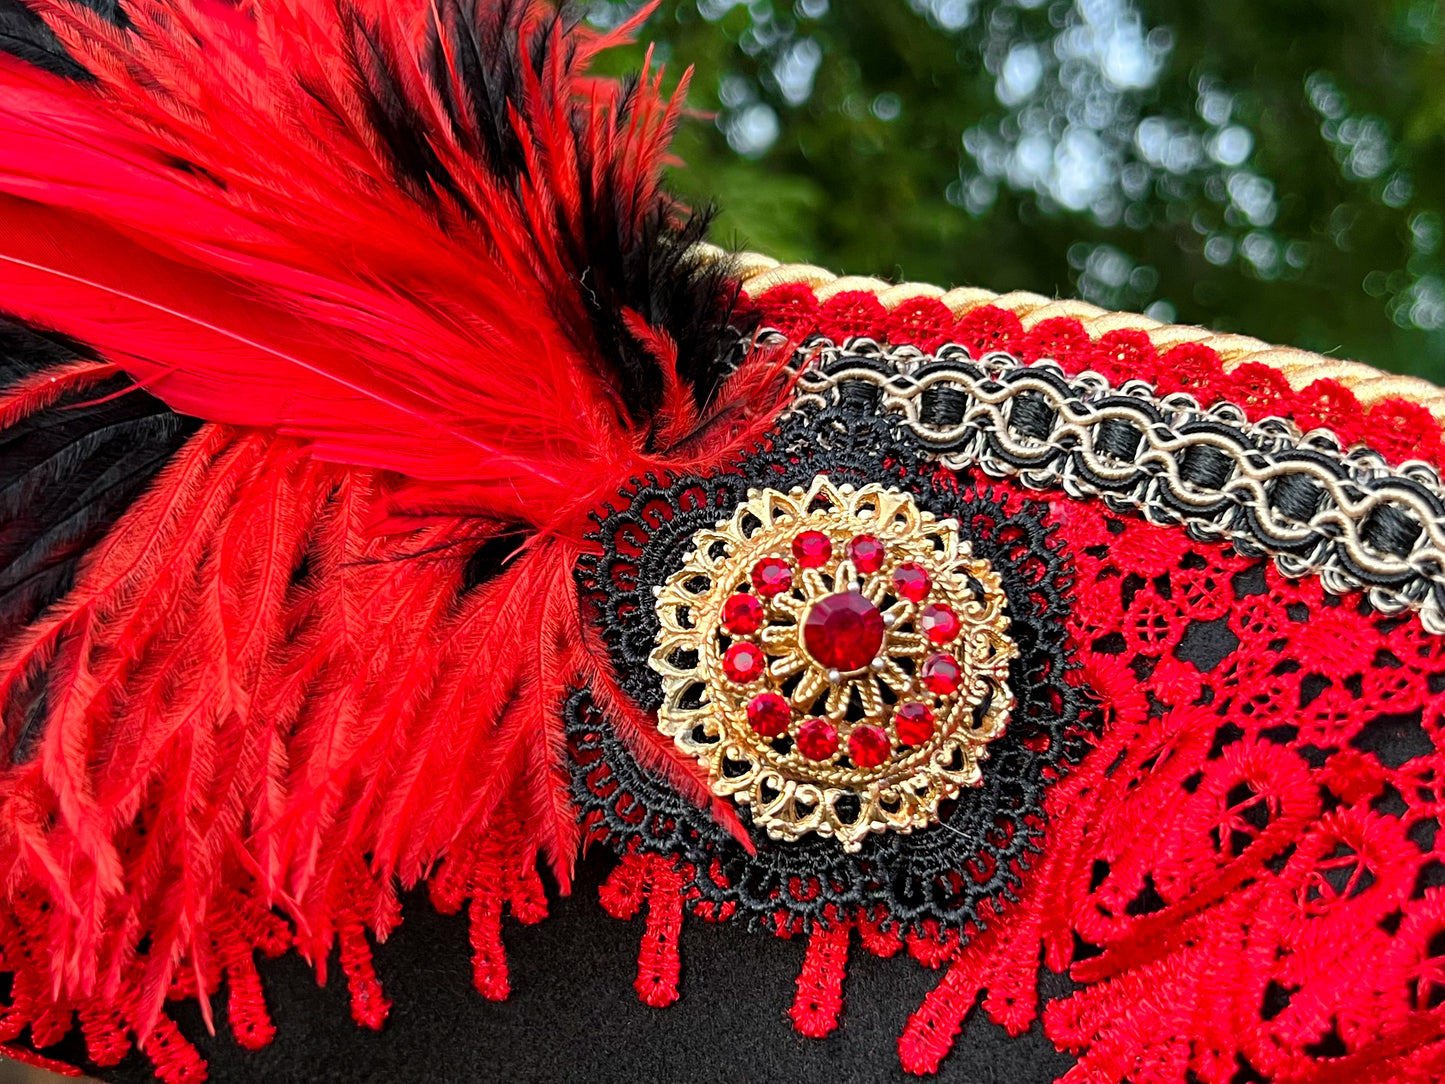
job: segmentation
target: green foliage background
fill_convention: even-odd
[[[719,201],[718,240],[838,271],[1067,296],[1259,337],[1445,381],[1445,0],[666,0],[641,31],[674,76],[693,65],[689,104],[714,115],[685,126],[675,146],[687,168],[675,170],[674,186],[692,205]],[[611,25],[638,9],[634,2],[595,0],[584,9],[594,24]],[[618,72],[638,67],[642,46],[608,59]]]

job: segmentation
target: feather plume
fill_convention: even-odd
[[[176,982],[204,997],[226,972],[216,921],[240,894],[286,912],[301,951],[321,967],[338,936],[351,978],[366,983],[360,922],[382,935],[398,922],[397,887],[422,880],[461,842],[515,821],[519,853],[545,855],[565,889],[580,840],[567,782],[560,707],[573,688],[587,687],[639,758],[739,832],[741,827],[621,690],[572,581],[589,510],[640,472],[709,470],[758,438],[788,393],[784,356],[757,352],[733,365],[729,269],[688,255],[707,223],[676,208],[658,182],[686,83],[668,97],[658,70],[623,85],[587,74],[590,59],[631,32],[591,33],[532,0],[384,4],[363,0],[138,0],[119,23],[65,0],[36,0],[61,56],[43,70],[0,55],[0,299],[21,318],[84,342],[100,361],[64,353],[12,377],[0,404],[0,439],[24,449],[26,469],[0,491],[0,705],[15,766],[0,779],[0,876],[50,904],[43,932],[54,996],[79,996],[149,1036]],[[45,520],[7,530],[44,493]]]
[[[655,423],[701,406],[765,416],[777,401],[777,386],[729,389],[741,401],[721,403],[722,340],[732,297],[718,270],[687,255],[703,223],[683,220],[658,183],[683,91],[664,97],[659,70],[625,86],[585,75],[587,62],[631,32],[586,33],[535,3],[447,0],[433,8],[285,0],[238,9],[196,0],[152,0],[129,7],[130,30],[60,0],[41,0],[39,10],[95,83],[68,82],[0,57],[0,214],[0,294],[14,311],[85,340],[180,412],[222,423],[267,426],[309,440],[316,456],[435,482],[464,482],[480,510],[546,522],[571,499],[574,478],[626,476],[666,458],[666,435]]]

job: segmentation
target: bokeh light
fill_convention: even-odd
[[[675,180],[689,200],[719,199],[724,239],[844,271],[1055,294],[1251,334],[1445,380],[1445,4],[1440,0],[1324,0],[1308,3],[1057,0],[670,0],[645,25],[662,58],[697,65],[690,103],[713,114],[678,141],[689,166]],[[597,25],[613,25],[637,10],[638,3],[596,0],[584,9]]]

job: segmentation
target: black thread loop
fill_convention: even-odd
[[[1133,463],[1145,435],[1130,422],[1116,418],[1103,421],[1099,426],[1095,441],[1096,452],[1103,456],[1122,463]]]
[[[1271,482],[1267,488],[1268,499],[1272,508],[1282,517],[1296,522],[1307,523],[1316,515],[1323,506],[1326,498],[1325,490],[1313,477],[1302,471],[1285,474]]]
[[[1057,420],[1057,414],[1040,392],[1027,391],[1019,394],[1013,399],[1008,419],[1009,428],[1016,433],[1040,441],[1047,441]]]
[[[1423,528],[1417,520],[1404,510],[1389,504],[1378,504],[1362,523],[1360,534],[1363,541],[1377,551],[1402,559],[1408,556],[1421,535]]]
[[[968,396],[961,389],[940,381],[924,389],[920,395],[919,418],[922,423],[936,430],[952,429],[961,423],[968,405]]]
[[[1185,450],[1180,462],[1180,479],[1200,490],[1218,490],[1223,488],[1233,471],[1234,463],[1231,457],[1221,449],[1212,445],[1200,443],[1191,445]]]

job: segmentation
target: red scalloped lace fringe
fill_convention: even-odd
[[[47,904],[22,891],[9,914],[0,914],[0,970],[13,973],[9,1005],[0,1005],[0,1055],[77,1076],[77,1069],[13,1044],[28,1027],[30,1044],[43,1049],[61,1040],[79,1023],[89,1061],[100,1067],[117,1066],[133,1046],[149,1057],[156,1077],[167,1084],[195,1084],[208,1078],[205,1060],[164,1012],[146,1035],[137,1031],[138,976],[121,983],[121,992],[112,998],[97,996],[74,1002],[56,999],[43,937]],[[475,988],[490,1000],[505,1000],[510,990],[501,926],[504,910],[528,925],[541,920],[548,910],[534,850],[525,846],[520,824],[513,824],[457,845],[429,881],[431,901],[441,913],[453,914],[468,907]],[[293,947],[292,927],[253,894],[250,885],[218,893],[209,917],[210,954],[199,970],[187,959],[178,966],[167,1000],[211,998],[225,989],[229,1027],[240,1046],[257,1050],[272,1041],[276,1030],[265,1002],[255,954],[274,959]],[[398,907],[376,916],[377,885],[359,862],[354,867],[334,923],[353,1018],[360,1026],[380,1030],[391,1008],[373,966],[371,936],[383,938],[402,921]]]

